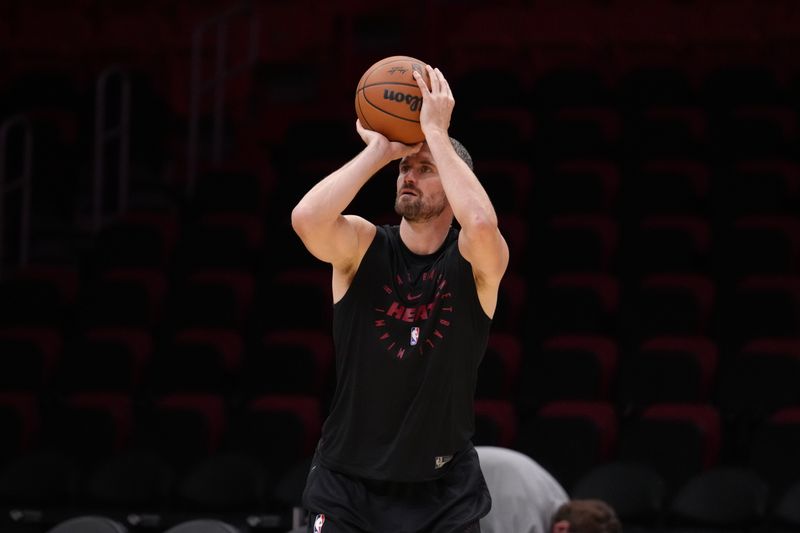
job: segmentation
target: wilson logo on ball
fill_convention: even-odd
[[[423,105],[421,88],[413,72],[418,72],[423,80],[430,86],[429,76],[425,68],[426,63],[410,56],[391,56],[380,60],[365,70],[356,87],[355,102],[355,110],[362,127],[378,132],[385,136],[388,140],[412,145],[425,140],[419,120]]]
[[[389,89],[385,89],[383,95],[384,100],[394,101],[400,103],[406,103],[411,111],[417,111],[420,107],[422,103],[422,97],[414,95],[407,94]]]

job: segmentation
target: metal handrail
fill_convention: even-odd
[[[30,245],[30,233],[32,181],[33,130],[31,120],[26,115],[16,115],[5,120],[0,127],[0,278],[2,277],[6,264],[5,249],[6,245],[4,220],[5,216],[5,204],[7,195],[19,189],[22,193],[22,204],[20,212],[19,254],[18,266],[23,267],[28,264]],[[10,181],[7,174],[7,159],[8,143],[10,134],[15,127],[22,128],[24,137],[23,168],[20,176]]]
[[[105,149],[110,142],[117,141],[119,145],[117,202],[116,212],[121,214],[126,208],[128,203],[130,167],[129,162],[130,134],[131,83],[129,75],[122,67],[114,65],[107,68],[98,76],[96,83],[95,112],[94,167],[93,198],[93,214],[92,221],[94,230],[98,232],[104,221],[104,197],[105,185],[108,179],[105,167]],[[114,75],[118,77],[121,83],[121,103],[119,120],[115,126],[107,126],[107,95],[108,85]]]
[[[256,63],[258,52],[258,21],[253,12],[252,5],[248,0],[200,23],[194,28],[192,42],[189,137],[187,159],[187,194],[193,194],[198,169],[199,151],[200,102],[203,93],[212,92],[213,104],[213,115],[211,157],[213,163],[217,164],[221,162],[223,155],[223,126],[225,95],[225,83],[230,79],[249,69]],[[230,66],[226,64],[228,37],[228,27],[231,19],[238,16],[250,16],[250,37],[248,55],[242,63]],[[210,80],[201,79],[203,57],[202,46],[204,34],[216,29],[215,42],[215,74]]]

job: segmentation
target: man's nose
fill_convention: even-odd
[[[408,170],[403,177],[403,183],[406,184],[415,184],[417,180],[417,177],[413,170]]]

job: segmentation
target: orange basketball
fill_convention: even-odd
[[[422,103],[422,94],[413,75],[414,70],[420,71],[429,87],[430,81],[423,61],[407,56],[392,56],[381,60],[371,66],[360,79],[356,90],[355,103],[356,112],[362,126],[382,134],[392,141],[397,141],[407,144],[414,144],[425,140],[421,129],[419,120]]]

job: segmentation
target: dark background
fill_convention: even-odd
[[[800,4],[790,0],[550,0],[374,2],[127,0],[7,1],[0,6],[0,121],[22,115],[31,127],[33,144],[29,257],[20,265],[21,192],[7,192],[0,229],[4,238],[0,292],[0,517],[8,531],[41,531],[69,516],[99,511],[141,531],[159,531],[184,518],[214,514],[252,531],[272,526],[247,517],[274,516],[286,530],[333,389],[329,270],[307,254],[289,226],[289,212],[305,191],[360,150],[352,104],[357,80],[371,64],[388,55],[411,55],[442,69],[457,99],[450,133],[466,145],[497,210],[512,253],[477,391],[476,443],[516,448],[545,465],[572,495],[608,498],[631,528],[656,531],[696,524],[720,530],[799,528],[800,434],[800,175],[798,117],[800,102]],[[124,208],[117,200],[120,142],[105,143],[104,216],[93,224],[97,79],[109,67],[118,67],[107,83],[107,126],[118,123],[123,79],[130,83],[129,192]],[[394,168],[389,167],[368,183],[349,210],[380,223],[393,221]],[[192,53],[204,84],[219,70],[239,69],[223,85],[220,158],[213,160],[214,91],[205,89],[192,115]],[[24,129],[7,132],[6,181],[23,174]],[[197,125],[197,177],[191,181],[187,154],[193,117]],[[631,478],[604,479],[622,463],[640,469]],[[202,37],[192,49],[196,25],[222,15]],[[254,55],[247,61],[252,23],[257,24]],[[633,500],[617,487],[636,487]],[[153,522],[129,521],[144,512]]]

